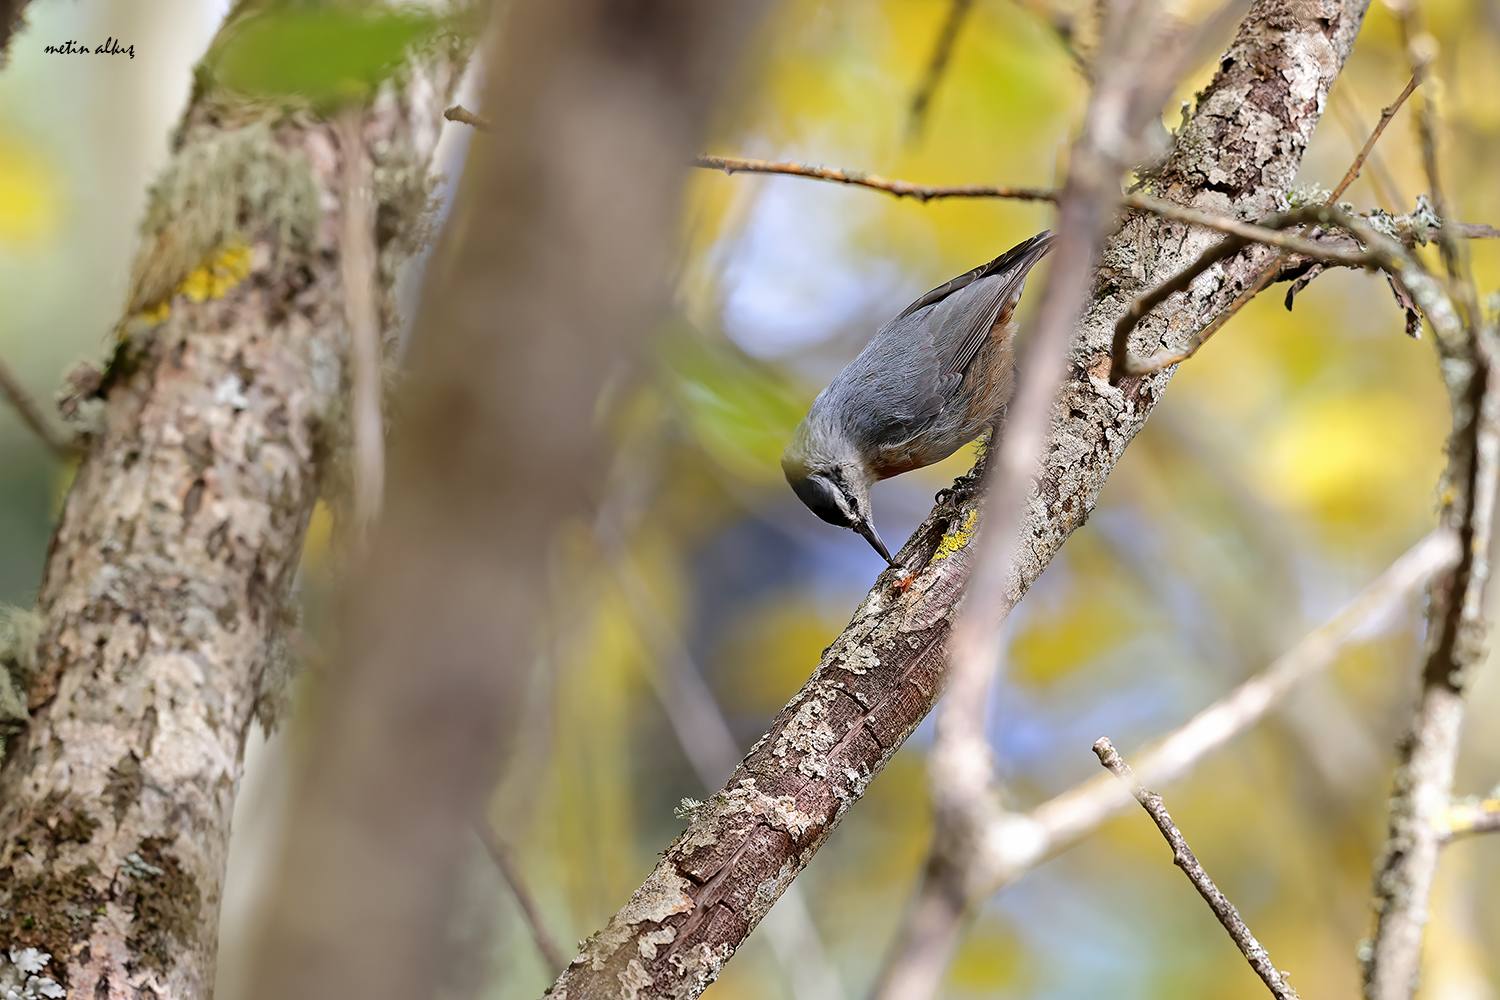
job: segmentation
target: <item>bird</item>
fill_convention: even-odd
[[[820,392],[791,437],[780,462],[787,480],[797,497],[822,521],[859,532],[889,565],[899,568],[874,526],[870,495],[872,483],[939,462],[989,428],[999,431],[1014,385],[1015,312],[1029,272],[1053,245],[1051,233],[1045,230],[986,263],[925,293],[879,330],[861,352]]]

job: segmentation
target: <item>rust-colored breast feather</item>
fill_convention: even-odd
[[[1017,326],[1012,319],[1017,302],[1013,299],[1004,305],[991,328],[989,337],[970,363],[953,393],[930,427],[910,440],[879,450],[874,456],[870,466],[878,479],[885,479],[941,461],[1001,419],[1015,387],[1014,342]]]

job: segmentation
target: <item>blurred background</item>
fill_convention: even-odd
[[[802,683],[882,566],[862,538],[817,522],[785,487],[777,457],[816,391],[911,298],[1051,224],[1049,206],[998,202],[910,202],[812,181],[702,172],[690,177],[676,268],[677,310],[656,337],[655,367],[612,431],[621,452],[598,518],[559,540],[549,649],[534,674],[526,727],[491,812],[564,949],[604,924],[684,824],[673,807],[706,790],[668,715],[674,661],[701,676],[743,751]],[[994,748],[1014,806],[1029,806],[1096,773],[1091,741],[1107,733],[1126,753],[1182,722],[1325,619],[1433,524],[1449,411],[1430,345],[1403,337],[1400,315],[1381,278],[1339,271],[1320,278],[1285,311],[1282,286],[1265,293],[1187,364],[1107,485],[1099,506],[1005,626],[1006,667],[989,712]],[[73,362],[103,358],[122,300],[140,212],[200,56],[228,3],[181,0],[37,0],[0,80],[0,355],[48,402]],[[950,0],[781,0],[764,26],[734,101],[722,109],[708,153],[803,160],[932,183],[1054,184],[1084,103],[1085,84],[1045,16],[1013,0],[977,0],[917,140],[908,139],[907,112]],[[1383,836],[1394,740],[1410,709],[1422,634],[1417,602],[1351,646],[1331,674],[1300,689],[1288,708],[1164,792],[1194,849],[1304,996],[1357,996],[1356,944],[1368,930],[1371,869]],[[1178,871],[1147,817],[1133,811],[990,902],[956,958],[946,989],[951,997],[1260,996],[1262,988]],[[919,872],[930,831],[922,729],[893,761],[798,882],[814,929],[799,949],[773,948],[763,927],[707,994],[716,999],[789,997],[808,961],[830,967],[848,998],[867,991]],[[1434,82],[1450,196],[1464,221],[1500,223],[1500,0],[1436,0],[1423,13],[1441,48]],[[1434,903],[1423,998],[1500,998],[1500,840],[1477,838],[1447,850]],[[297,752],[297,719],[269,739],[254,731],[239,802],[221,935],[220,1000],[242,996],[245,927],[275,843],[286,762]],[[0,406],[0,603],[33,603],[53,519],[71,475]],[[1409,73],[1391,12],[1376,2],[1307,156],[1299,181],[1331,188]],[[454,932],[482,945],[457,979],[496,999],[536,996],[551,981],[508,890],[476,839],[468,905]],[[1401,111],[1348,200],[1408,212],[1425,187],[1409,109]],[[340,559],[322,508],[312,524],[299,587],[309,663],[329,647]],[[1491,663],[1476,685],[1456,790],[1480,794],[1500,781],[1500,671]],[[973,454],[966,448],[946,463],[876,487],[881,534],[898,545]],[[136,57],[45,55],[43,45],[114,36]],[[1500,287],[1500,244],[1470,246],[1481,289]],[[446,170],[461,165],[465,126],[448,125]],[[1208,80],[1209,65],[1180,89],[1184,100]]]

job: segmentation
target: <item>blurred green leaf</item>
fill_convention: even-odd
[[[442,21],[426,11],[334,8],[317,9],[279,8],[250,18],[237,28],[215,58],[219,81],[229,89],[249,94],[304,98],[321,107],[361,100],[400,66],[410,47],[434,34]]]
[[[700,336],[681,333],[664,338],[661,353],[663,370],[686,425],[704,451],[729,472],[749,482],[766,483],[781,481],[780,454],[811,401],[788,377],[725,345],[711,345]]]

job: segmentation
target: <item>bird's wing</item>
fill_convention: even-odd
[[[946,406],[1004,306],[1030,269],[1050,247],[1051,237],[1045,231],[986,264],[952,280],[920,297],[880,330],[867,347],[835,379],[815,406],[837,412],[839,421],[865,446],[893,446],[910,439],[928,425]],[[952,303],[959,307],[945,318],[915,314],[969,288],[980,281],[975,303]]]
[[[1000,256],[990,263],[948,283],[951,287],[938,301],[954,296],[951,312],[940,320],[934,315],[935,328],[932,332],[935,347],[941,359],[941,377],[963,374],[983,345],[1004,308],[1017,296],[1030,270],[1050,250],[1051,238],[1046,231]],[[938,288],[922,298],[935,295]]]

